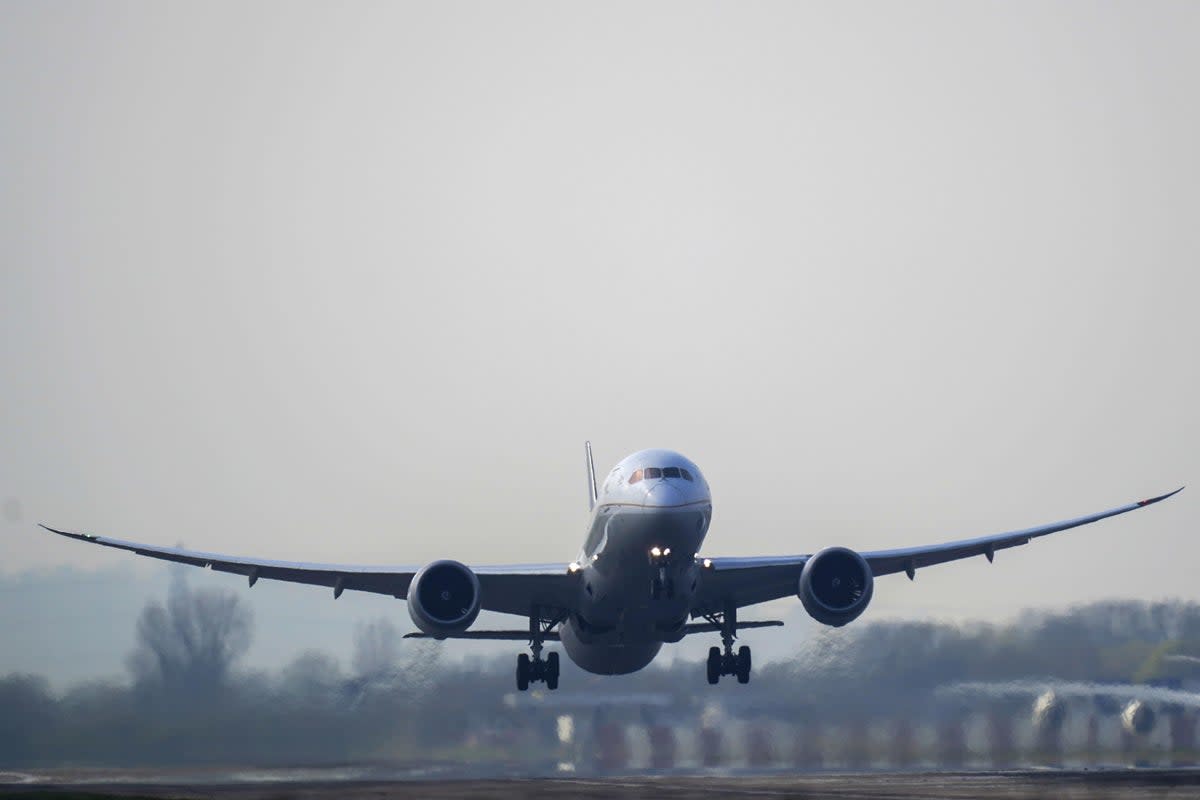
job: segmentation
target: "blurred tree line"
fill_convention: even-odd
[[[333,656],[312,650],[274,674],[237,668],[253,637],[251,615],[232,591],[190,589],[182,577],[172,585],[165,602],[148,602],[137,621],[136,647],[128,658],[129,682],[89,681],[56,694],[42,677],[18,674],[0,677],[0,767],[219,764],[294,765],[381,761],[396,764],[472,758],[525,763],[544,748],[557,711],[524,694],[513,701],[512,658],[442,662],[442,643],[406,641],[388,620],[380,620],[358,628],[347,672]],[[589,675],[563,661],[565,691],[600,697],[651,691],[669,698],[665,714],[691,725],[711,701],[730,701],[732,713],[749,713],[759,703],[761,712],[800,720],[924,712],[936,687],[962,681],[1005,681],[1031,677],[1104,682],[1169,681],[1200,672],[1190,657],[1200,656],[1200,605],[1180,602],[1101,602],[1061,612],[1027,613],[1006,625],[879,622],[822,631],[799,642],[793,659],[759,665],[749,687],[705,685],[699,665],[683,660],[619,679]]]

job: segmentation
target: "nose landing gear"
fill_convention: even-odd
[[[650,595],[653,600],[664,599],[673,599],[675,595],[674,579],[669,574],[671,548],[661,549],[656,546],[649,551],[649,562],[654,571],[650,587]]]
[[[674,581],[667,575],[667,571],[665,567],[660,567],[651,582],[651,588],[650,592],[651,598],[655,600],[662,599],[673,599],[675,595]]]
[[[708,683],[714,685],[718,683],[721,676],[729,675],[736,676],[738,684],[748,684],[750,677],[752,664],[750,647],[742,645],[734,655],[733,643],[736,638],[736,607],[729,603],[720,615],[706,615],[707,619],[712,623],[720,626],[723,648],[714,647],[710,648],[706,664],[706,675]]]

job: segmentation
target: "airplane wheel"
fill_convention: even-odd
[[[751,670],[751,649],[747,646],[743,646],[739,648],[737,659],[736,673],[739,684],[746,684],[749,682]]]
[[[516,675],[517,687],[519,691],[526,691],[529,685],[531,669],[531,664],[529,656],[523,653],[518,656],[517,662]]]
[[[707,668],[707,680],[710,685],[714,685],[719,682],[721,670],[721,653],[719,647],[711,647],[709,653],[706,666]]]
[[[550,652],[547,656],[545,674],[545,682],[548,690],[556,690],[558,686],[559,674],[559,654],[556,652]]]

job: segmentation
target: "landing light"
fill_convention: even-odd
[[[706,558],[702,561],[704,568],[711,568],[713,563],[710,558]]]
[[[568,570],[570,573],[574,573],[578,572],[581,568],[580,564],[576,562],[573,562],[568,565]]]
[[[671,552],[670,548],[666,548],[662,551],[664,556],[669,556]]]
[[[650,550],[650,555],[656,558],[661,556],[663,553],[661,549],[657,546],[653,546]]]

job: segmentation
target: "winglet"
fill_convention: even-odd
[[[1183,486],[1173,491],[1160,496],[1139,501],[1136,503],[1140,507],[1147,506],[1164,500],[1182,491],[1186,487]]]
[[[100,538],[94,535],[79,533],[73,533],[52,528],[39,522],[39,527],[41,527],[49,532],[70,538],[79,540],[93,542]]]
[[[594,509],[598,496],[596,483],[595,470],[591,446],[590,441],[585,441],[585,448],[589,505],[589,511]]]

